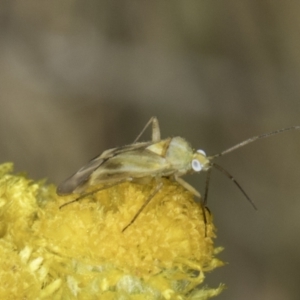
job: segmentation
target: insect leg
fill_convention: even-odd
[[[202,198],[199,192],[192,186],[184,180],[182,178],[175,176],[174,177],[175,181],[176,181],[181,185],[187,190],[189,191],[195,196],[201,199]]]
[[[83,194],[77,198],[61,205],[59,208],[60,209],[68,205],[78,201],[86,197],[94,194],[102,190],[110,188],[116,185],[118,185],[126,181],[129,181],[127,180],[122,180],[108,186],[106,186],[99,188],[87,193]]]
[[[151,200],[157,193],[161,188],[163,186],[163,182],[160,182],[151,193],[148,198],[140,208],[133,218],[130,222],[122,231],[123,232],[135,221],[144,208],[148,205]]]
[[[141,132],[134,141],[133,144],[137,142],[142,135],[149,126],[151,123],[152,125],[152,141],[155,142],[159,142],[161,140],[160,135],[160,129],[158,119],[155,117],[151,117],[150,119],[145,126]]]
[[[207,173],[205,185],[205,190],[203,204],[206,208],[208,196],[209,185],[210,181],[211,171],[212,169],[211,168],[207,170]]]
[[[205,200],[203,201],[201,196],[199,192],[192,186],[181,178],[177,176],[174,176],[174,179],[187,190],[193,194],[195,196],[201,199],[200,204],[203,216],[203,220],[205,225],[205,238],[207,235],[207,224],[206,209],[206,205]]]

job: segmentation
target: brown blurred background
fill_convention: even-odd
[[[2,0],[0,14],[0,121],[1,161],[14,161],[16,171],[26,171],[34,179],[47,178],[50,183],[58,183],[103,150],[132,142],[150,117],[155,115],[159,118],[163,137],[179,135],[191,142],[194,147],[203,149],[209,154],[215,154],[249,137],[283,127],[300,124],[300,1],[260,1],[256,0],[200,1],[146,1],[54,0],[50,1],[30,0],[26,1]],[[211,287],[223,281],[229,287],[219,298],[229,300],[264,300],[299,299],[300,289],[300,161],[300,132],[290,132],[269,139],[259,141],[218,160],[234,176],[255,202],[259,209],[256,213],[245,200],[243,195],[227,178],[215,171],[212,175],[209,198],[209,206],[214,215],[218,231],[216,244],[226,247],[221,257],[230,264],[208,275]],[[195,175],[187,178],[202,194],[204,189],[204,175]]]

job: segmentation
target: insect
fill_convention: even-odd
[[[123,230],[135,221],[139,214],[154,196],[161,188],[163,184],[161,178],[166,177],[175,180],[187,190],[197,197],[201,199],[201,196],[197,190],[181,178],[185,174],[207,171],[207,178],[204,199],[202,199],[202,205],[203,213],[206,206],[209,180],[211,169],[215,168],[222,172],[234,182],[248,200],[253,207],[256,208],[252,201],[231,174],[227,172],[224,168],[213,162],[214,158],[220,157],[259,139],[269,137],[276,134],[287,131],[300,129],[300,126],[295,126],[252,137],[216,155],[207,156],[203,150],[194,150],[186,140],[180,137],[172,137],[161,140],[159,123],[157,117],[152,117],[132,144],[118,148],[109,149],[105,151],[100,155],[93,159],[74,174],[59,185],[57,191],[59,195],[75,193],[82,195],[72,201],[63,204],[60,208],[79,200],[100,190],[108,188],[126,181],[139,182],[144,180],[153,178],[157,181],[157,185],[148,198],[129,224]],[[152,140],[147,142],[138,142],[141,136],[150,125],[152,125]],[[104,186],[86,194],[86,189],[100,184]],[[205,212],[204,215],[204,221],[206,222]]]

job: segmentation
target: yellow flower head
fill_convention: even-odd
[[[132,219],[155,188],[156,183],[145,184],[123,183],[101,191],[61,208],[62,204],[75,199],[76,195],[61,197],[56,195],[54,186],[47,186],[42,182],[34,182],[20,175],[12,175],[12,164],[2,164],[0,168],[0,257],[0,299],[159,299],[208,299],[221,293],[222,285],[215,289],[208,289],[202,285],[206,273],[223,264],[214,255],[221,249],[214,249],[213,242],[215,235],[210,213],[206,212],[207,223],[205,227],[201,206],[195,202],[192,195],[176,183],[164,179],[162,187],[131,225]]]

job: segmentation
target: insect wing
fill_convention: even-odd
[[[97,157],[89,162],[88,164],[83,167],[74,174],[68,178],[58,186],[57,191],[59,195],[69,194],[75,191],[77,187],[81,185],[88,180],[91,174],[102,164],[104,160],[99,157]]]
[[[94,185],[103,183],[101,184],[115,183],[119,181],[137,179],[150,176],[154,176],[161,173],[165,169],[169,166],[168,165],[165,158],[145,148],[141,149],[132,150],[120,153],[102,163],[90,176],[89,184]]]
[[[106,150],[102,154],[91,160],[88,164],[84,166],[80,169],[74,174],[68,178],[58,186],[57,191],[58,195],[64,195],[69,194],[73,192],[81,192],[82,188],[84,185],[95,171],[98,168],[103,164],[103,162],[107,161],[114,157],[126,152],[141,149],[143,149],[152,144],[152,142],[145,142],[133,144],[118,148],[114,148]]]
[[[105,159],[107,159],[117,155],[121,153],[125,153],[126,152],[135,150],[144,149],[153,144],[153,142],[141,142],[137,143],[131,144],[124,146],[107,150],[102,153],[99,157]]]

